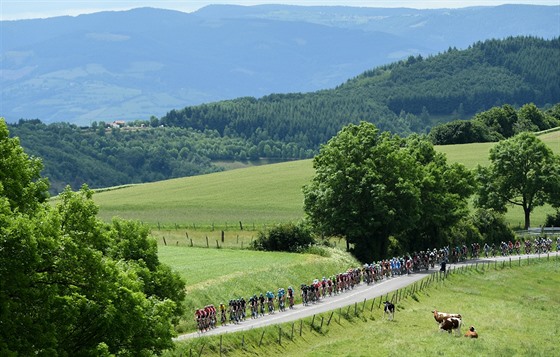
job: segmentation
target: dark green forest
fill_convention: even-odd
[[[125,127],[107,128],[105,122],[93,123],[91,127],[82,128],[66,123],[43,124],[40,120],[23,120],[10,126],[10,135],[19,137],[22,145],[29,154],[43,158],[43,175],[51,181],[51,194],[60,193],[66,184],[77,190],[84,182],[93,188],[152,181],[207,173],[223,169],[214,163],[221,160],[242,161],[264,159],[279,159],[284,160],[310,158],[317,154],[320,147],[347,125],[364,121],[373,123],[381,130],[404,136],[414,133],[426,134],[442,123],[473,118],[493,108],[508,106],[516,113],[527,103],[533,103],[536,108],[551,110],[560,99],[560,38],[547,40],[531,37],[513,37],[508,39],[479,42],[464,50],[450,49],[443,53],[425,58],[418,56],[367,71],[335,88],[311,93],[272,94],[259,98],[246,97],[171,110],[164,117],[126,123]],[[500,139],[495,125],[485,141]],[[538,130],[542,126],[525,122],[527,130]],[[491,126],[490,120],[478,118],[478,122]],[[547,119],[546,126],[556,123]],[[515,130],[519,131],[522,126],[518,124]],[[555,118],[547,113],[546,118]]]

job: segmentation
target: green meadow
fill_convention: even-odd
[[[552,257],[535,260],[502,264],[481,265],[468,269],[455,271],[442,281],[428,277],[415,285],[403,290],[393,321],[384,320],[378,303],[380,299],[367,301],[356,309],[353,307],[290,323],[220,336],[209,336],[177,343],[174,351],[168,351],[166,356],[210,356],[214,355],[237,356],[381,356],[399,355],[420,356],[551,356],[556,355],[560,325],[557,320],[557,312],[560,308],[560,259]],[[479,339],[470,339],[440,332],[431,312],[435,310],[461,313],[463,317],[462,334],[473,325],[479,333]]]
[[[311,160],[300,160],[281,163],[243,168],[205,175],[168,180],[159,182],[125,186],[101,190],[93,196],[100,209],[100,218],[107,221],[115,216],[137,220],[156,228],[158,237],[162,237],[166,234],[177,235],[186,239],[188,234],[192,236],[201,231],[208,232],[213,236],[208,238],[213,242],[222,230],[242,236],[249,241],[256,231],[273,224],[299,220],[304,216],[302,187],[313,177],[314,172]],[[436,146],[436,150],[445,154],[450,162],[459,162],[470,168],[488,164],[489,149],[496,143],[478,143],[458,145]],[[560,131],[552,131],[539,136],[542,140],[547,143],[556,154],[560,154]],[[516,227],[524,220],[521,208],[513,207],[508,212],[507,218],[512,227]],[[547,214],[553,211],[549,208],[538,208],[532,216],[534,225],[542,224]],[[205,240],[206,232],[199,239]]]
[[[138,220],[155,227],[160,226],[182,226],[196,228],[212,226],[238,228],[240,220],[246,228],[268,224],[298,220],[303,216],[303,201],[302,186],[313,177],[313,169],[310,160],[301,160],[261,166],[256,166],[210,174],[123,187],[94,194],[94,199],[100,207],[100,218],[107,220],[114,216]]]

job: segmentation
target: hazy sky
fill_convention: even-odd
[[[85,1],[75,0],[0,0],[0,20],[8,20],[32,18],[41,18],[65,15],[74,15],[110,10],[125,10],[140,7],[151,7],[177,10],[187,12],[191,12],[210,4],[229,4],[246,5],[269,4],[284,4],[310,6],[315,5],[325,5],[329,6],[338,5],[366,7],[400,7],[423,8],[455,8],[471,6],[485,6],[507,4],[523,4],[560,5],[560,0],[512,0],[508,1],[488,0],[430,0],[426,1],[416,0],[382,0],[378,1],[350,0],[274,0],[270,1],[262,0],[249,1],[233,0],[217,0],[213,1],[195,0],[178,1],[172,0],[155,0],[151,1],[137,0],[120,1],[108,0]]]

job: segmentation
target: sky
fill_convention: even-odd
[[[366,1],[362,0],[283,0],[261,1],[220,0],[209,1],[199,0],[188,0],[184,1],[170,0],[154,0],[150,1],[140,0],[127,0],[123,1],[105,0],[88,1],[72,0],[0,0],[0,20],[12,20],[36,18],[43,18],[66,15],[75,16],[82,14],[103,11],[111,11],[126,10],[141,7],[151,7],[169,9],[187,12],[192,12],[211,4],[232,4],[248,6],[262,4],[283,4],[307,6],[333,6],[337,5],[363,7],[405,7],[422,9],[435,8],[458,8],[472,6],[491,6],[505,4],[560,5],[560,0],[512,0],[508,1],[490,0],[379,0]]]

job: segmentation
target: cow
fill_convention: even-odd
[[[448,318],[453,317],[457,318],[462,319],[462,317],[460,314],[450,313],[438,312],[437,310],[433,310],[432,313],[434,314],[434,318],[438,324],[441,324],[444,319]]]
[[[464,336],[466,337],[473,338],[478,338],[478,334],[474,327],[475,326],[471,326],[467,332]]]
[[[388,315],[388,319],[393,320],[394,316],[395,309],[395,305],[392,303],[388,301],[385,301],[384,304],[384,313],[383,318],[385,318],[385,315]]]
[[[453,317],[447,317],[449,318],[445,318],[439,325],[439,329],[441,333],[441,331],[446,331],[450,333],[454,330],[457,334],[457,336],[461,336],[461,331],[460,331],[462,323],[462,322],[461,318]]]

